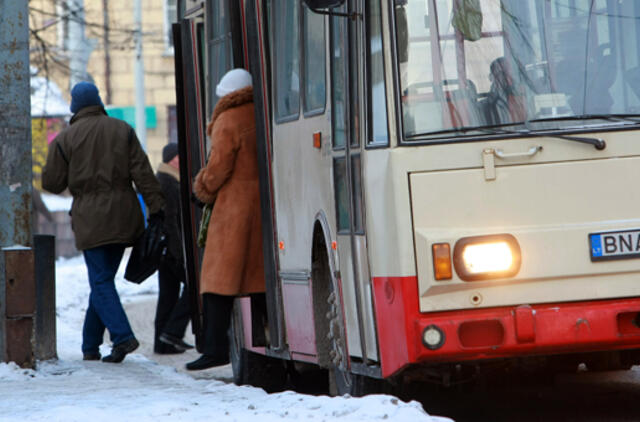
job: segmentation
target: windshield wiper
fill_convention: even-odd
[[[604,150],[606,147],[606,142],[602,139],[593,137],[571,136],[554,133],[535,132],[529,129],[516,129],[510,130],[502,128],[505,125],[495,125],[489,126],[478,127],[468,130],[475,130],[493,134],[496,133],[524,136],[537,137],[549,137],[556,138],[589,144],[593,145],[598,150]],[[498,129],[497,131],[490,129]]]
[[[640,115],[632,114],[585,114],[583,115],[575,115],[569,116],[553,117],[538,119],[528,120],[528,122],[535,122],[533,123],[542,122],[558,121],[569,120],[597,120],[597,119],[610,121],[613,122],[618,122],[634,124],[640,124]]]

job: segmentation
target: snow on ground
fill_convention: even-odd
[[[38,117],[67,116],[71,114],[69,107],[69,103],[63,98],[62,93],[58,85],[44,77],[41,76],[31,76],[30,82],[31,88],[31,117]],[[35,75],[36,69],[32,67],[31,72]]]
[[[57,260],[56,281],[58,360],[38,362],[36,370],[23,369],[12,363],[0,363],[0,422],[35,421],[77,421],[106,422],[121,421],[158,422],[206,420],[227,421],[246,421],[259,418],[261,422],[276,421],[370,421],[375,420],[445,422],[451,419],[429,416],[418,402],[406,403],[389,395],[373,395],[362,398],[315,396],[304,395],[289,391],[269,395],[264,390],[248,386],[238,386],[217,380],[194,378],[171,367],[158,364],[137,353],[129,355],[122,364],[83,361],[80,348],[82,323],[88,299],[88,286],[86,269],[82,257]],[[126,255],[115,282],[124,303],[147,300],[158,292],[156,275],[139,286],[122,280]],[[103,344],[102,353],[108,355],[109,347]]]
[[[70,211],[73,199],[71,196],[66,196],[50,194],[42,191],[41,196],[43,201],[47,207],[48,210],[52,212],[61,211]]]

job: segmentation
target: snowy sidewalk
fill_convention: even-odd
[[[270,395],[260,389],[247,386],[237,386],[229,382],[230,367],[196,373],[196,378],[178,369],[196,353],[168,357],[152,355],[150,342],[153,335],[153,295],[157,294],[157,280],[155,276],[138,286],[122,280],[122,266],[117,281],[117,288],[130,315],[136,336],[141,339],[142,346],[136,353],[128,355],[122,364],[109,364],[83,361],[80,349],[82,321],[88,298],[88,285],[83,259],[79,258],[57,261],[56,278],[58,361],[39,362],[36,370],[21,369],[12,363],[0,363],[0,422],[29,421],[73,422],[130,421],[150,422],[207,420],[226,421],[247,421],[258,418],[260,422],[277,421],[363,421],[382,420],[405,421],[448,421],[449,419],[429,416],[418,402],[405,403],[389,395],[375,395],[362,398],[314,396],[304,395],[289,391]],[[105,344],[101,350],[104,355],[111,349]]]
[[[19,370],[13,365],[0,364],[0,421],[89,421],[93,422],[134,421],[190,421],[197,420],[248,421],[258,417],[262,422],[273,421],[328,420],[351,421],[389,420],[398,421],[431,421],[417,402],[406,404],[391,396],[371,396],[357,399],[340,397],[336,398],[307,396],[289,392],[268,395],[263,390],[246,386],[240,387],[220,381],[196,380],[169,367],[159,365],[137,354],[132,354],[121,365],[108,365],[100,362],[62,361],[55,363],[42,363],[37,371]]]

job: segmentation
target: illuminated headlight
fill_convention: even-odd
[[[435,325],[429,325],[423,330],[422,341],[424,346],[431,350],[435,350],[439,348],[444,344],[445,338],[444,332],[440,328]]]
[[[457,241],[454,250],[454,266],[458,275],[462,280],[471,281],[488,279],[513,277],[519,270],[521,262],[520,248],[516,239],[512,235],[506,234],[492,235],[463,238]]]

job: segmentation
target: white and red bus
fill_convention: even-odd
[[[482,368],[484,364],[531,362],[575,368],[580,362],[592,369],[629,367],[640,360],[640,175],[640,3],[633,0],[351,0],[340,1],[212,0],[188,2],[176,33],[179,105],[183,117],[181,142],[197,152],[189,165],[192,177],[206,154],[203,126],[216,101],[214,86],[227,69],[244,65],[253,75],[258,134],[265,262],[266,313],[259,312],[256,298],[240,298],[234,324],[233,361],[236,382],[278,383],[284,370],[311,364],[327,370],[333,393],[363,394],[383,378],[401,382],[405,375],[451,379],[461,367]],[[197,286],[197,259],[192,259],[190,285]],[[184,226],[193,233],[197,223],[193,209]]]

